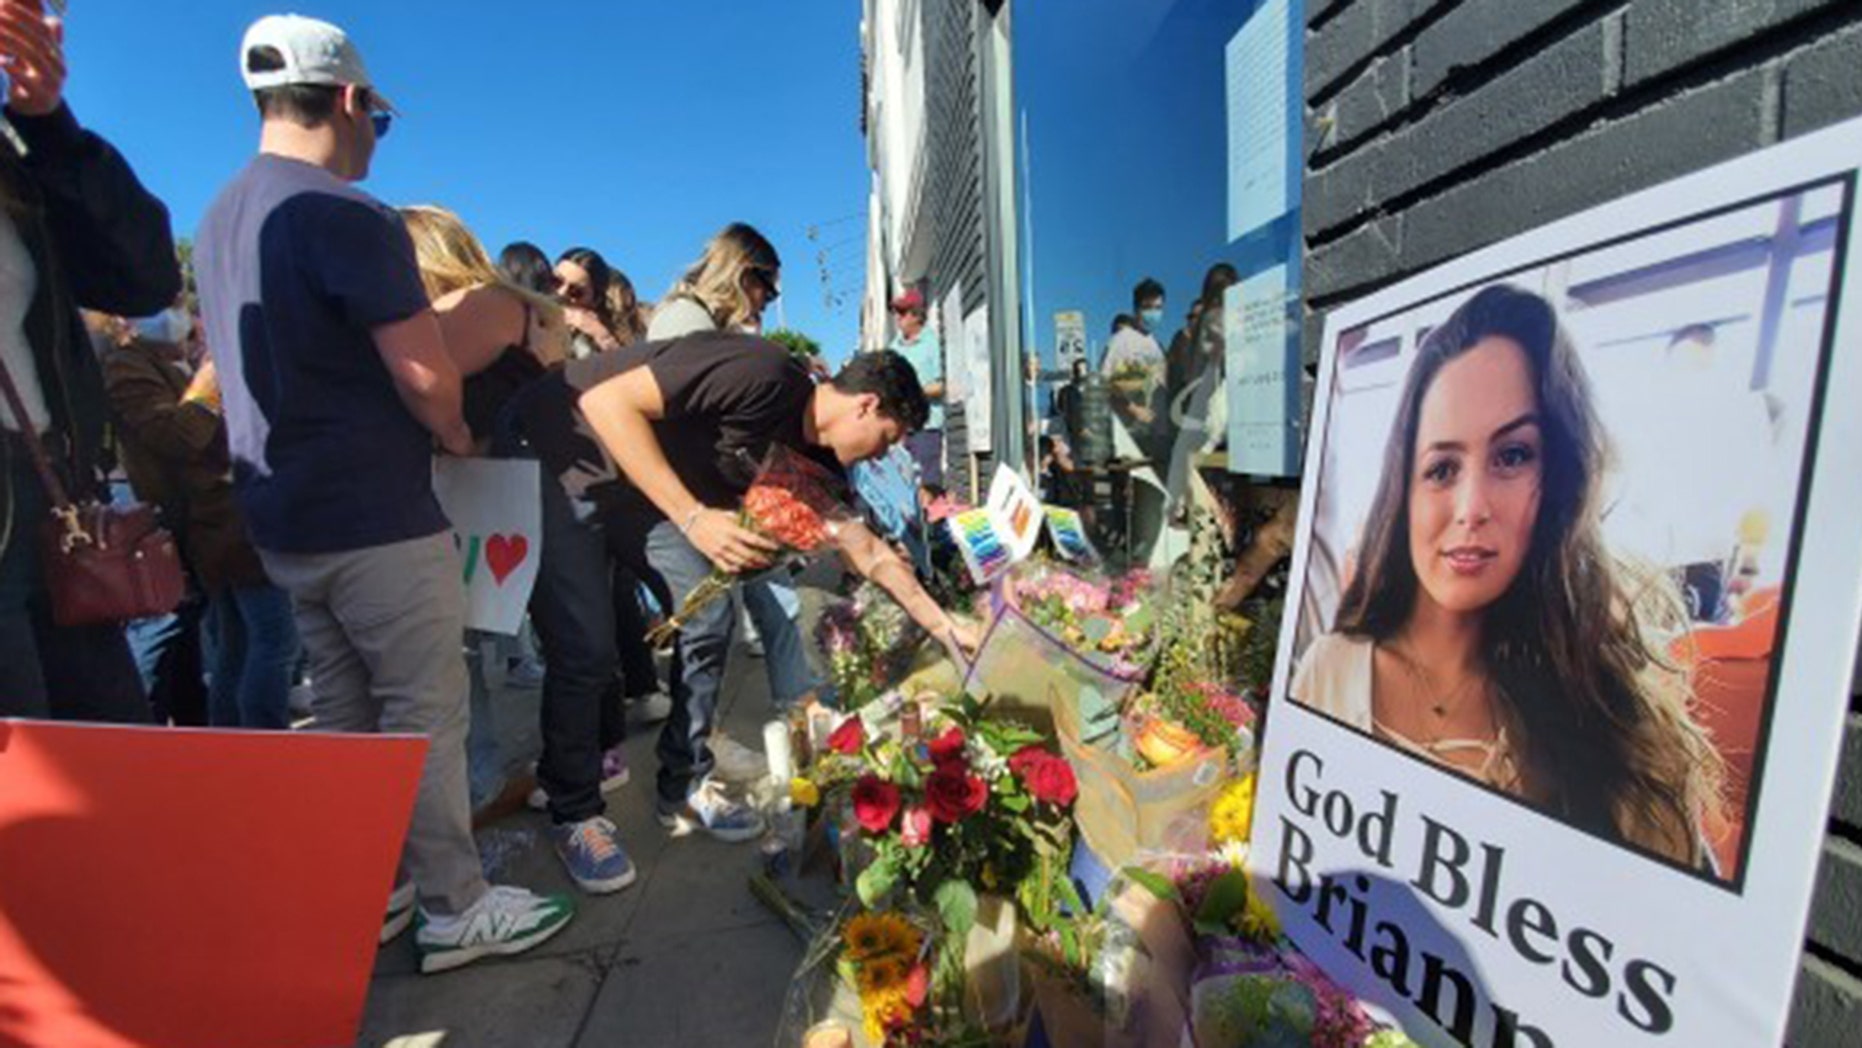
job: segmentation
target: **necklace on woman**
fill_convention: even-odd
[[[1420,662],[1393,645],[1392,651],[1410,672],[1414,685],[1424,694],[1430,712],[1438,721],[1445,721],[1460,710],[1469,695],[1477,690],[1483,679],[1479,674],[1469,674],[1451,690],[1444,692],[1430,670]]]

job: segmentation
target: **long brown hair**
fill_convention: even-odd
[[[1516,726],[1527,780],[1543,797],[1535,800],[1580,828],[1690,864],[1701,859],[1698,822],[1717,807],[1721,759],[1686,711],[1688,692],[1682,673],[1667,664],[1649,635],[1657,615],[1677,606],[1667,580],[1615,560],[1601,537],[1600,488],[1609,450],[1582,365],[1549,302],[1520,288],[1496,284],[1475,294],[1423,340],[1407,379],[1385,449],[1382,477],[1361,539],[1361,566],[1342,598],[1336,629],[1350,636],[1386,642],[1406,624],[1418,599],[1419,583],[1409,552],[1408,504],[1422,400],[1443,367],[1490,336],[1505,337],[1522,347],[1531,370],[1544,446],[1541,498],[1525,562],[1510,588],[1484,612],[1481,658],[1497,693],[1502,721]]]

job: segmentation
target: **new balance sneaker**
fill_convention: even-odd
[[[380,934],[380,944],[387,944],[400,935],[411,923],[414,915],[416,896],[414,883],[410,880],[396,887],[390,895]]]
[[[574,904],[567,896],[541,896],[516,887],[494,886],[472,906],[455,916],[434,917],[421,910],[416,918],[416,941],[423,973],[435,973],[459,967],[486,956],[518,954],[540,944],[565,927],[574,914]]]
[[[721,782],[708,776],[691,791],[685,804],[676,810],[660,807],[657,814],[660,823],[676,836],[682,836],[696,829],[702,829],[718,839],[727,842],[747,841],[761,836],[765,829],[764,820],[755,810],[727,796]]]
[[[584,890],[596,894],[616,892],[630,885],[636,878],[636,869],[620,843],[616,826],[605,817],[597,816],[582,821],[551,827],[550,834],[557,852],[572,879]]]
[[[618,745],[602,753],[600,792],[604,794],[612,793],[630,783],[631,775],[623,747]],[[527,797],[526,803],[531,810],[542,812],[548,811],[548,794],[542,786],[538,785],[531,790]]]

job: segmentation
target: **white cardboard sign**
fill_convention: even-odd
[[[1425,1045],[1777,1045],[1783,1036],[1836,764],[1862,606],[1862,472],[1862,300],[1851,240],[1862,124],[1852,121],[1542,227],[1384,290],[1328,316],[1286,616],[1262,763],[1252,859],[1292,938],[1343,985],[1389,1012]]]
[[[434,491],[453,527],[467,599],[467,627],[512,636],[518,632],[538,573],[542,548],[542,536],[539,464],[532,460],[510,459],[436,458],[434,468]]]

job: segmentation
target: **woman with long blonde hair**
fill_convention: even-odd
[[[545,660],[541,715],[543,745],[537,768],[543,803],[551,817],[550,837],[572,880],[591,894],[624,889],[637,876],[613,823],[605,817],[603,758],[596,733],[603,693],[615,669],[612,631],[599,617],[610,604],[603,539],[577,520],[560,485],[546,479],[540,488],[542,536],[538,573],[529,605]],[[504,277],[457,216],[442,208],[425,206],[401,209],[416,250],[422,281],[439,315],[447,346],[465,376],[465,416],[475,438],[500,457],[528,456],[503,410],[519,391],[565,359],[569,336],[561,305]],[[477,704],[489,700],[483,689],[475,686],[470,760],[478,768],[502,762],[499,746]]]
[[[430,204],[399,209],[415,248],[421,280],[439,318],[448,351],[465,377],[465,415],[476,439],[488,439],[498,413],[513,392],[565,358],[567,333],[560,307],[550,299],[510,282],[496,267],[481,244],[454,212]]]
[[[781,261],[776,249],[759,231],[745,223],[731,223],[709,240],[702,255],[672,288],[658,306],[648,332],[648,340],[660,340],[700,330],[760,330],[763,311],[778,297]]]

